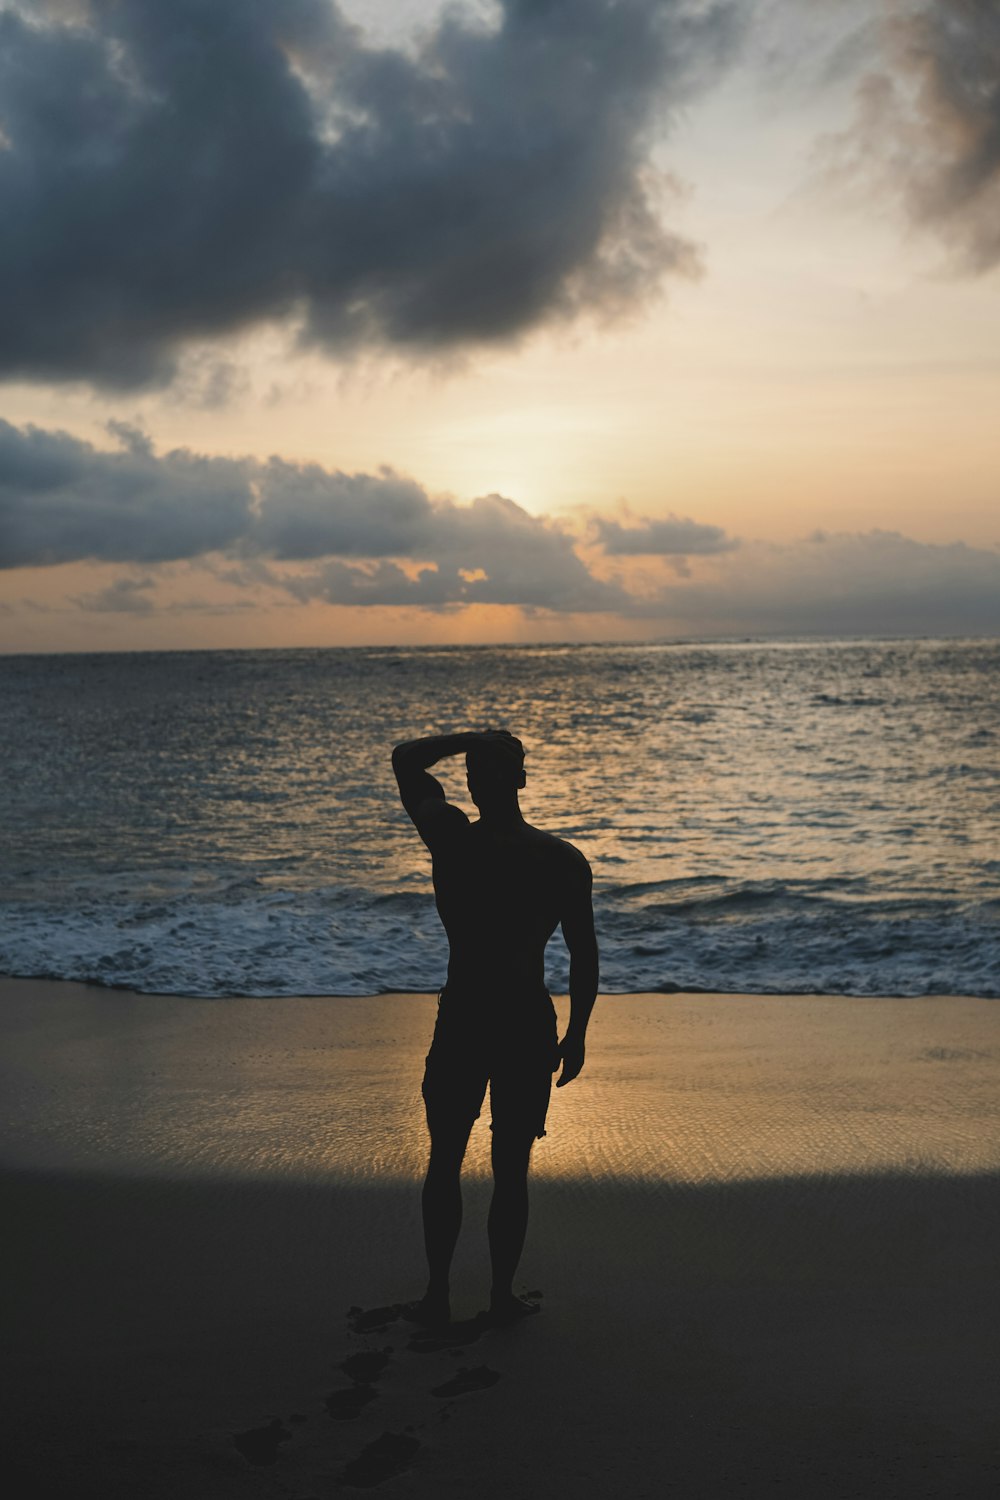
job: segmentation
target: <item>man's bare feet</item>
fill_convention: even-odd
[[[428,1328],[438,1329],[446,1327],[450,1322],[450,1302],[447,1294],[441,1295],[433,1295],[428,1292],[418,1301],[403,1305],[402,1316],[407,1320]]]
[[[538,1303],[521,1298],[511,1292],[498,1297],[493,1296],[485,1318],[492,1326],[499,1327],[509,1326],[527,1317],[538,1314],[540,1310]]]

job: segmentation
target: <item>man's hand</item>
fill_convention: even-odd
[[[489,730],[477,732],[470,737],[477,743],[491,748],[508,750],[521,762],[524,757],[524,748],[520,739],[505,730]]]
[[[567,1033],[558,1047],[559,1059],[562,1065],[562,1071],[556,1083],[556,1087],[561,1087],[576,1078],[583,1069],[585,1058],[585,1046],[583,1037]]]

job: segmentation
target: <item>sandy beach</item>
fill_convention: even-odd
[[[607,997],[594,1012],[586,1073],[554,1098],[547,1137],[536,1147],[531,1225],[520,1285],[541,1295],[542,1315],[512,1330],[443,1345],[417,1337],[390,1307],[422,1290],[418,1187],[425,1142],[418,1087],[435,1005],[432,997],[202,1001],[143,996],[64,983],[0,981],[5,1111],[2,1151],[8,1260],[6,1462],[14,1495],[320,1498],[385,1477],[384,1493],[419,1496],[993,1496],[1000,1482],[996,1419],[1000,1380],[1000,1007],[960,997],[907,1000],[696,995]],[[488,1128],[481,1121],[469,1152],[465,1226],[453,1278],[456,1317],[467,1320],[485,1303]]]

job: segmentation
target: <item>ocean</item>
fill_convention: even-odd
[[[507,727],[527,745],[525,817],[575,843],[593,864],[603,991],[684,990],[1000,996],[1000,642],[923,640],[632,646],[610,645],[230,651],[0,657],[4,763],[0,834],[0,972],[206,997],[435,991],[443,983],[447,950],[431,897],[429,858],[399,804],[389,759],[396,741],[466,728]],[[568,955],[558,933],[549,945],[548,984],[555,993],[567,988]],[[449,795],[471,811],[461,760],[437,768]]]

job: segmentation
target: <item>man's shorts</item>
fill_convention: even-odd
[[[446,990],[441,993],[432,1045],[426,1059],[422,1089],[430,1131],[469,1127],[480,1114],[488,1082],[490,1089],[492,1130],[511,1136],[543,1137],[554,1072],[559,1062],[556,1014],[550,997],[545,990],[530,1000],[486,1001],[480,995],[452,995]]]

